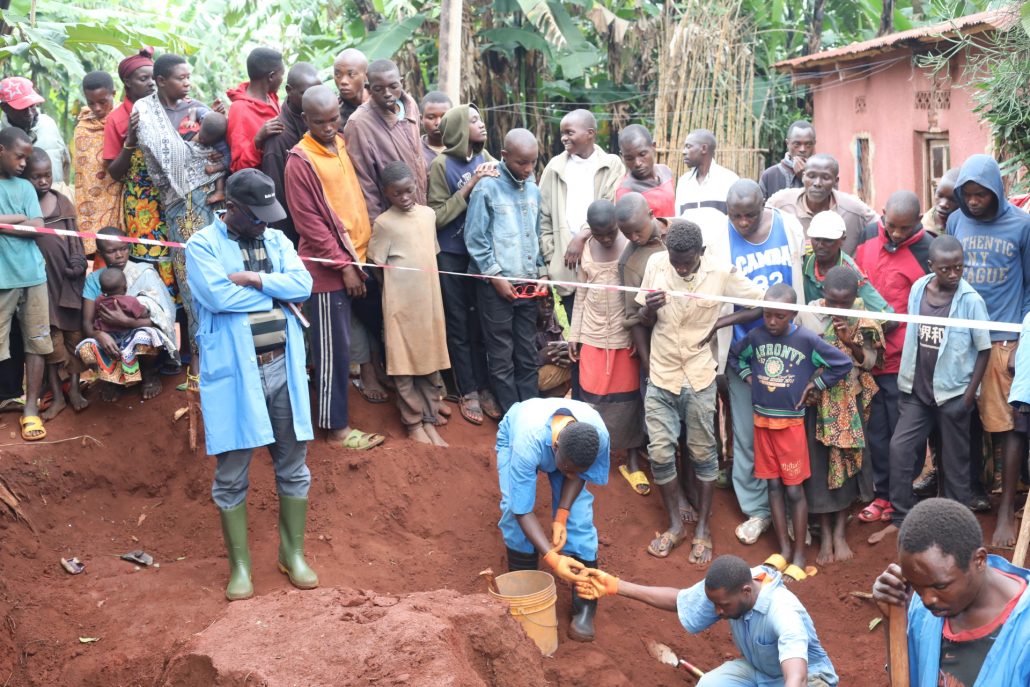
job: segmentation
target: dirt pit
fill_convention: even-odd
[[[476,573],[487,567],[506,571],[504,547],[497,530],[498,488],[492,447],[497,426],[472,427],[457,415],[441,432],[452,448],[440,449],[407,442],[394,405],[371,405],[352,395],[353,425],[389,435],[387,445],[367,453],[347,453],[314,441],[308,457],[313,479],[307,543],[308,559],[319,575],[323,590],[297,593],[276,569],[277,500],[267,452],[255,453],[248,504],[256,599],[230,604],[224,599],[227,563],[216,509],[209,498],[213,459],[187,450],[185,425],[171,418],[184,399],[168,378],[164,394],[143,404],[134,391],[112,406],[91,395],[92,406],[80,415],[67,410],[48,426],[48,441],[80,437],[63,443],[26,445],[17,438],[17,416],[0,414],[0,476],[18,498],[28,523],[15,519],[0,503],[0,686],[40,687],[57,685],[147,687],[178,684],[172,671],[202,664],[206,655],[220,680],[191,684],[381,685],[408,675],[408,684],[420,684],[415,658],[436,670],[428,646],[451,652],[454,674],[437,673],[434,684],[522,685],[516,673],[541,686],[692,685],[687,673],[657,663],[645,653],[642,640],[667,642],[680,656],[708,671],[737,654],[723,623],[697,636],[686,635],[674,616],[626,599],[601,600],[594,644],[568,641],[569,588],[558,584],[559,650],[548,660],[526,649],[527,641],[501,629],[509,655],[497,654],[470,618],[486,588]],[[872,603],[850,594],[869,591],[875,577],[894,556],[894,541],[870,548],[864,540],[878,526],[850,523],[848,538],[856,559],[823,567],[817,577],[792,587],[809,611],[844,685],[885,686],[883,635],[867,626],[879,615]],[[665,518],[657,495],[636,496],[614,468],[609,485],[595,490],[601,567],[625,579],[646,584],[685,587],[703,578],[704,570],[687,563],[687,546],[660,561],[644,551]],[[771,532],[750,548],[737,544],[732,531],[742,518],[731,492],[718,491],[711,520],[716,554],[734,553],[757,565],[775,550]],[[333,614],[367,606],[340,607],[348,589],[374,590],[373,598],[397,599],[377,622],[331,620]],[[398,609],[414,609],[421,598],[448,600],[433,613],[417,615],[426,631],[412,632]],[[138,568],[117,555],[144,548],[161,567]],[[87,564],[85,573],[72,577],[59,568],[59,558],[73,556]],[[275,670],[279,664],[301,666],[303,679],[288,683]],[[279,649],[269,628],[289,625],[289,653]],[[360,661],[374,647],[379,680]],[[551,496],[540,488],[537,512],[546,513]],[[498,608],[483,604],[481,612],[497,621]],[[501,678],[491,668],[516,666]],[[329,681],[314,679],[344,665]],[[248,679],[243,662],[255,670]]]
[[[420,592],[400,598],[336,588],[308,592],[280,591],[262,596],[249,603],[230,604],[215,622],[188,642],[171,660],[159,684],[165,687],[201,687],[255,684],[277,687],[304,685],[446,687],[538,687],[546,682],[537,648],[502,605],[483,595],[462,595],[454,591]]]

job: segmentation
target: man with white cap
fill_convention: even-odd
[[[66,144],[54,119],[40,112],[38,106],[46,100],[35,91],[32,81],[25,77],[7,77],[0,82],[0,109],[4,113],[0,122],[0,128],[14,126],[26,132],[35,147],[44,149],[51,158],[53,174],[52,184],[59,192],[66,192],[60,186],[68,179],[71,160]]]
[[[807,234],[812,246],[812,252],[805,260],[803,267],[805,302],[809,302],[823,298],[823,278],[830,269],[839,265],[846,265],[859,275],[858,295],[865,305],[865,309],[874,312],[894,312],[887,302],[869,281],[850,255],[841,251],[846,232],[845,220],[835,211],[823,211],[813,216],[809,225]]]
[[[217,457],[212,496],[219,509],[230,565],[230,580],[225,594],[229,600],[247,599],[253,595],[247,533],[246,499],[249,467],[254,447],[267,446],[272,456],[280,505],[278,566],[296,588],[317,588],[318,578],[304,560],[303,543],[311,475],[306,464],[306,443],[313,438],[303,335],[294,304],[310,298],[313,279],[284,233],[266,225],[285,219],[285,211],[276,199],[274,182],[266,175],[251,167],[232,174],[226,182],[226,211],[188,240],[186,251],[187,273],[198,321],[198,343],[201,349],[200,392],[208,453]]]

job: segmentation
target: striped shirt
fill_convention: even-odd
[[[275,304],[270,311],[247,313],[256,352],[260,354],[285,347],[287,337],[287,322],[285,314],[280,305]],[[272,273],[272,263],[266,251],[263,237],[250,238],[241,236],[229,226],[227,233],[230,238],[238,243],[246,270],[262,273]]]

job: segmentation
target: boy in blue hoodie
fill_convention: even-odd
[[[805,406],[815,402],[819,392],[834,385],[852,370],[852,363],[849,357],[815,333],[794,324],[795,311],[775,307],[776,303],[797,303],[797,295],[792,287],[782,283],[771,286],[765,296],[770,306],[763,308],[763,325],[752,330],[731,348],[728,360],[729,368],[750,386],[754,413],[754,476],[768,482],[770,509],[780,551],[765,562],[796,581],[812,573],[805,571],[805,536],[796,537],[792,548],[788,535],[785,503],[790,502],[793,532],[806,532],[808,524],[807,503],[802,483],[811,476],[805,422]]]
[[[934,429],[941,433],[942,494],[966,506],[970,501],[969,480],[970,417],[976,402],[977,390],[988,364],[991,348],[990,334],[987,330],[926,324],[913,324],[907,327],[898,376],[898,386],[901,393],[899,420],[890,444],[890,501],[893,507],[891,523],[873,543],[898,529],[915,503],[912,487],[914,466],[910,458],[915,451],[925,451],[927,438]],[[964,270],[962,245],[953,236],[936,237],[930,245],[928,264],[932,272],[914,283],[906,311],[914,315],[963,319],[986,320],[988,316],[984,300],[962,276]]]
[[[538,396],[538,366],[535,342],[537,311],[533,285],[516,283],[521,279],[534,279],[546,276],[546,268],[540,250],[540,192],[532,176],[539,153],[539,143],[528,129],[515,128],[505,136],[498,176],[481,178],[470,195],[465,224],[465,242],[471,259],[469,272],[495,278],[477,282],[477,303],[482,320],[489,370],[496,398],[505,414],[515,403]]]
[[[972,155],[961,167],[954,192],[960,211],[950,214],[947,223],[947,233],[957,238],[965,251],[965,279],[983,298],[991,321],[1019,324],[1030,309],[1030,216],[1007,203],[998,163],[988,155]],[[1004,458],[1001,499],[996,526],[991,545],[997,547],[1013,546],[1015,542],[1014,500],[1021,460],[1026,458],[1026,431],[1016,427],[1013,411],[1008,403],[1013,377],[1009,370],[1010,358],[1013,362],[1018,338],[1011,332],[991,331],[992,349],[983,380],[978,406],[984,430],[993,434],[994,443],[1002,446]]]

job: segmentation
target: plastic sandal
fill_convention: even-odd
[[[618,469],[620,473],[626,480],[637,494],[644,496],[649,495],[651,488],[645,473],[639,470],[631,473],[626,465],[620,465]]]
[[[890,507],[890,503],[883,498],[877,498],[864,508],[858,516],[860,521],[868,523],[875,522],[881,522],[884,511]]]

